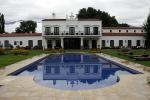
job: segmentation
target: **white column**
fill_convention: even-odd
[[[81,37],[80,46],[82,50],[83,48],[83,37]]]
[[[102,45],[101,42],[101,38],[99,38],[98,41],[98,45],[99,47],[97,48],[101,49]]]
[[[43,36],[42,42],[43,50],[46,49],[47,49],[47,41]]]
[[[61,39],[61,47],[63,50],[64,46],[64,41],[62,37]]]
[[[61,63],[65,62],[64,61],[63,57],[64,58],[63,54],[61,57]]]
[[[91,50],[92,46],[92,40],[90,38],[89,43],[89,47]]]
[[[55,44],[56,46],[55,41],[53,38],[52,43],[52,48],[55,49]]]
[[[83,55],[81,53],[81,62],[83,62]]]

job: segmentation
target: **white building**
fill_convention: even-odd
[[[50,19],[46,19],[42,20],[42,34],[40,33],[28,33],[22,34],[24,33],[10,34],[0,34],[0,45],[4,47],[6,47],[10,46],[10,44],[14,47],[18,46],[21,47],[25,47],[27,46],[32,47],[39,46],[43,46],[44,49],[56,48],[73,49],[81,49],[79,48],[88,49],[94,48],[109,47],[122,47],[122,46],[126,47],[130,47],[134,46],[139,47],[144,47],[146,44],[144,36],[145,34],[144,30],[140,27],[102,27],[102,21],[98,19],[77,19],[72,14],[69,18],[63,19],[55,19],[57,18]]]

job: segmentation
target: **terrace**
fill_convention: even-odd
[[[89,54],[90,53],[98,55],[110,60],[126,66],[135,70],[142,72],[144,74],[132,75],[119,75],[120,79],[120,81],[116,84],[107,87],[88,90],[79,90],[75,91],[69,90],[64,90],[52,88],[48,88],[35,83],[34,80],[33,82],[34,78],[33,76],[8,76],[6,75],[17,70],[25,66],[46,56],[48,55],[46,54],[43,55],[43,53],[53,54],[51,53],[55,53],[59,52],[57,50],[49,51],[45,51],[29,50],[29,55],[25,55],[17,56],[12,54],[2,55],[3,56],[5,60],[10,57],[13,57],[19,59],[18,61],[14,61],[10,62],[15,64],[13,64],[9,65],[10,63],[3,65],[1,60],[0,62],[3,66],[8,65],[4,68],[4,72],[1,72],[1,77],[0,86],[1,84],[0,91],[0,99],[4,100],[7,99],[15,100],[19,99],[27,100],[31,99],[40,100],[38,99],[45,100],[53,100],[57,99],[72,100],[91,100],[91,99],[95,100],[99,99],[104,100],[112,99],[117,100],[128,100],[126,99],[133,100],[149,100],[150,90],[148,83],[148,77],[150,76],[149,72],[145,71],[144,69],[149,67],[136,63],[141,63],[141,62],[146,65],[149,65],[148,61],[146,62],[147,61],[142,62],[142,61],[134,63],[136,62],[132,61],[131,63],[129,58],[125,56],[118,55],[118,50],[114,49],[104,49],[100,52],[104,52],[102,53],[95,53],[100,51],[90,50],[66,50],[66,52],[85,52]],[[137,53],[134,54],[139,54],[141,51],[141,49],[137,49],[139,50],[132,50]],[[149,55],[149,50],[148,53]]]

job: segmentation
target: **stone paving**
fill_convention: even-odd
[[[11,69],[14,70],[18,68],[18,65],[16,68],[15,64],[9,66],[15,67],[13,68],[15,69],[12,68],[7,72],[4,73],[3,77],[1,77],[0,85],[4,85],[0,87],[0,100],[150,100],[150,87],[147,83],[147,77],[150,76],[150,74],[149,73],[142,70],[142,65],[128,62],[128,63],[124,60],[109,56],[104,54],[100,54],[101,56],[105,57],[114,61],[117,61],[128,66],[129,67],[136,69],[143,72],[145,74],[131,75],[120,75],[120,81],[116,84],[103,88],[94,89],[90,90],[73,90],[75,91],[67,90],[62,90],[44,87],[37,84],[33,81],[33,76],[5,76]],[[30,63],[47,55],[40,55],[42,56],[37,56],[32,58],[32,61],[31,59],[27,59],[28,63]],[[25,62],[23,61],[22,61],[24,66]]]

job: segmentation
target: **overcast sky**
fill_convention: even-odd
[[[80,8],[81,9],[82,8],[93,7],[97,9],[99,9],[103,11],[109,12],[111,16],[116,16],[117,20],[121,23],[127,23],[131,25],[137,26],[141,26],[145,20],[147,16],[150,11],[150,0],[0,0],[0,12],[2,12],[5,16],[6,23],[7,22],[23,20],[34,20],[39,22],[38,25],[37,31],[40,32],[41,32],[41,25],[40,21],[45,18],[51,18],[52,11],[56,13],[56,17],[60,18],[64,18],[66,15],[67,13],[68,15],[72,12],[75,14],[77,14]],[[20,24],[18,23],[14,23],[10,25],[6,25],[6,31],[11,32],[15,30],[15,26],[16,27]]]

